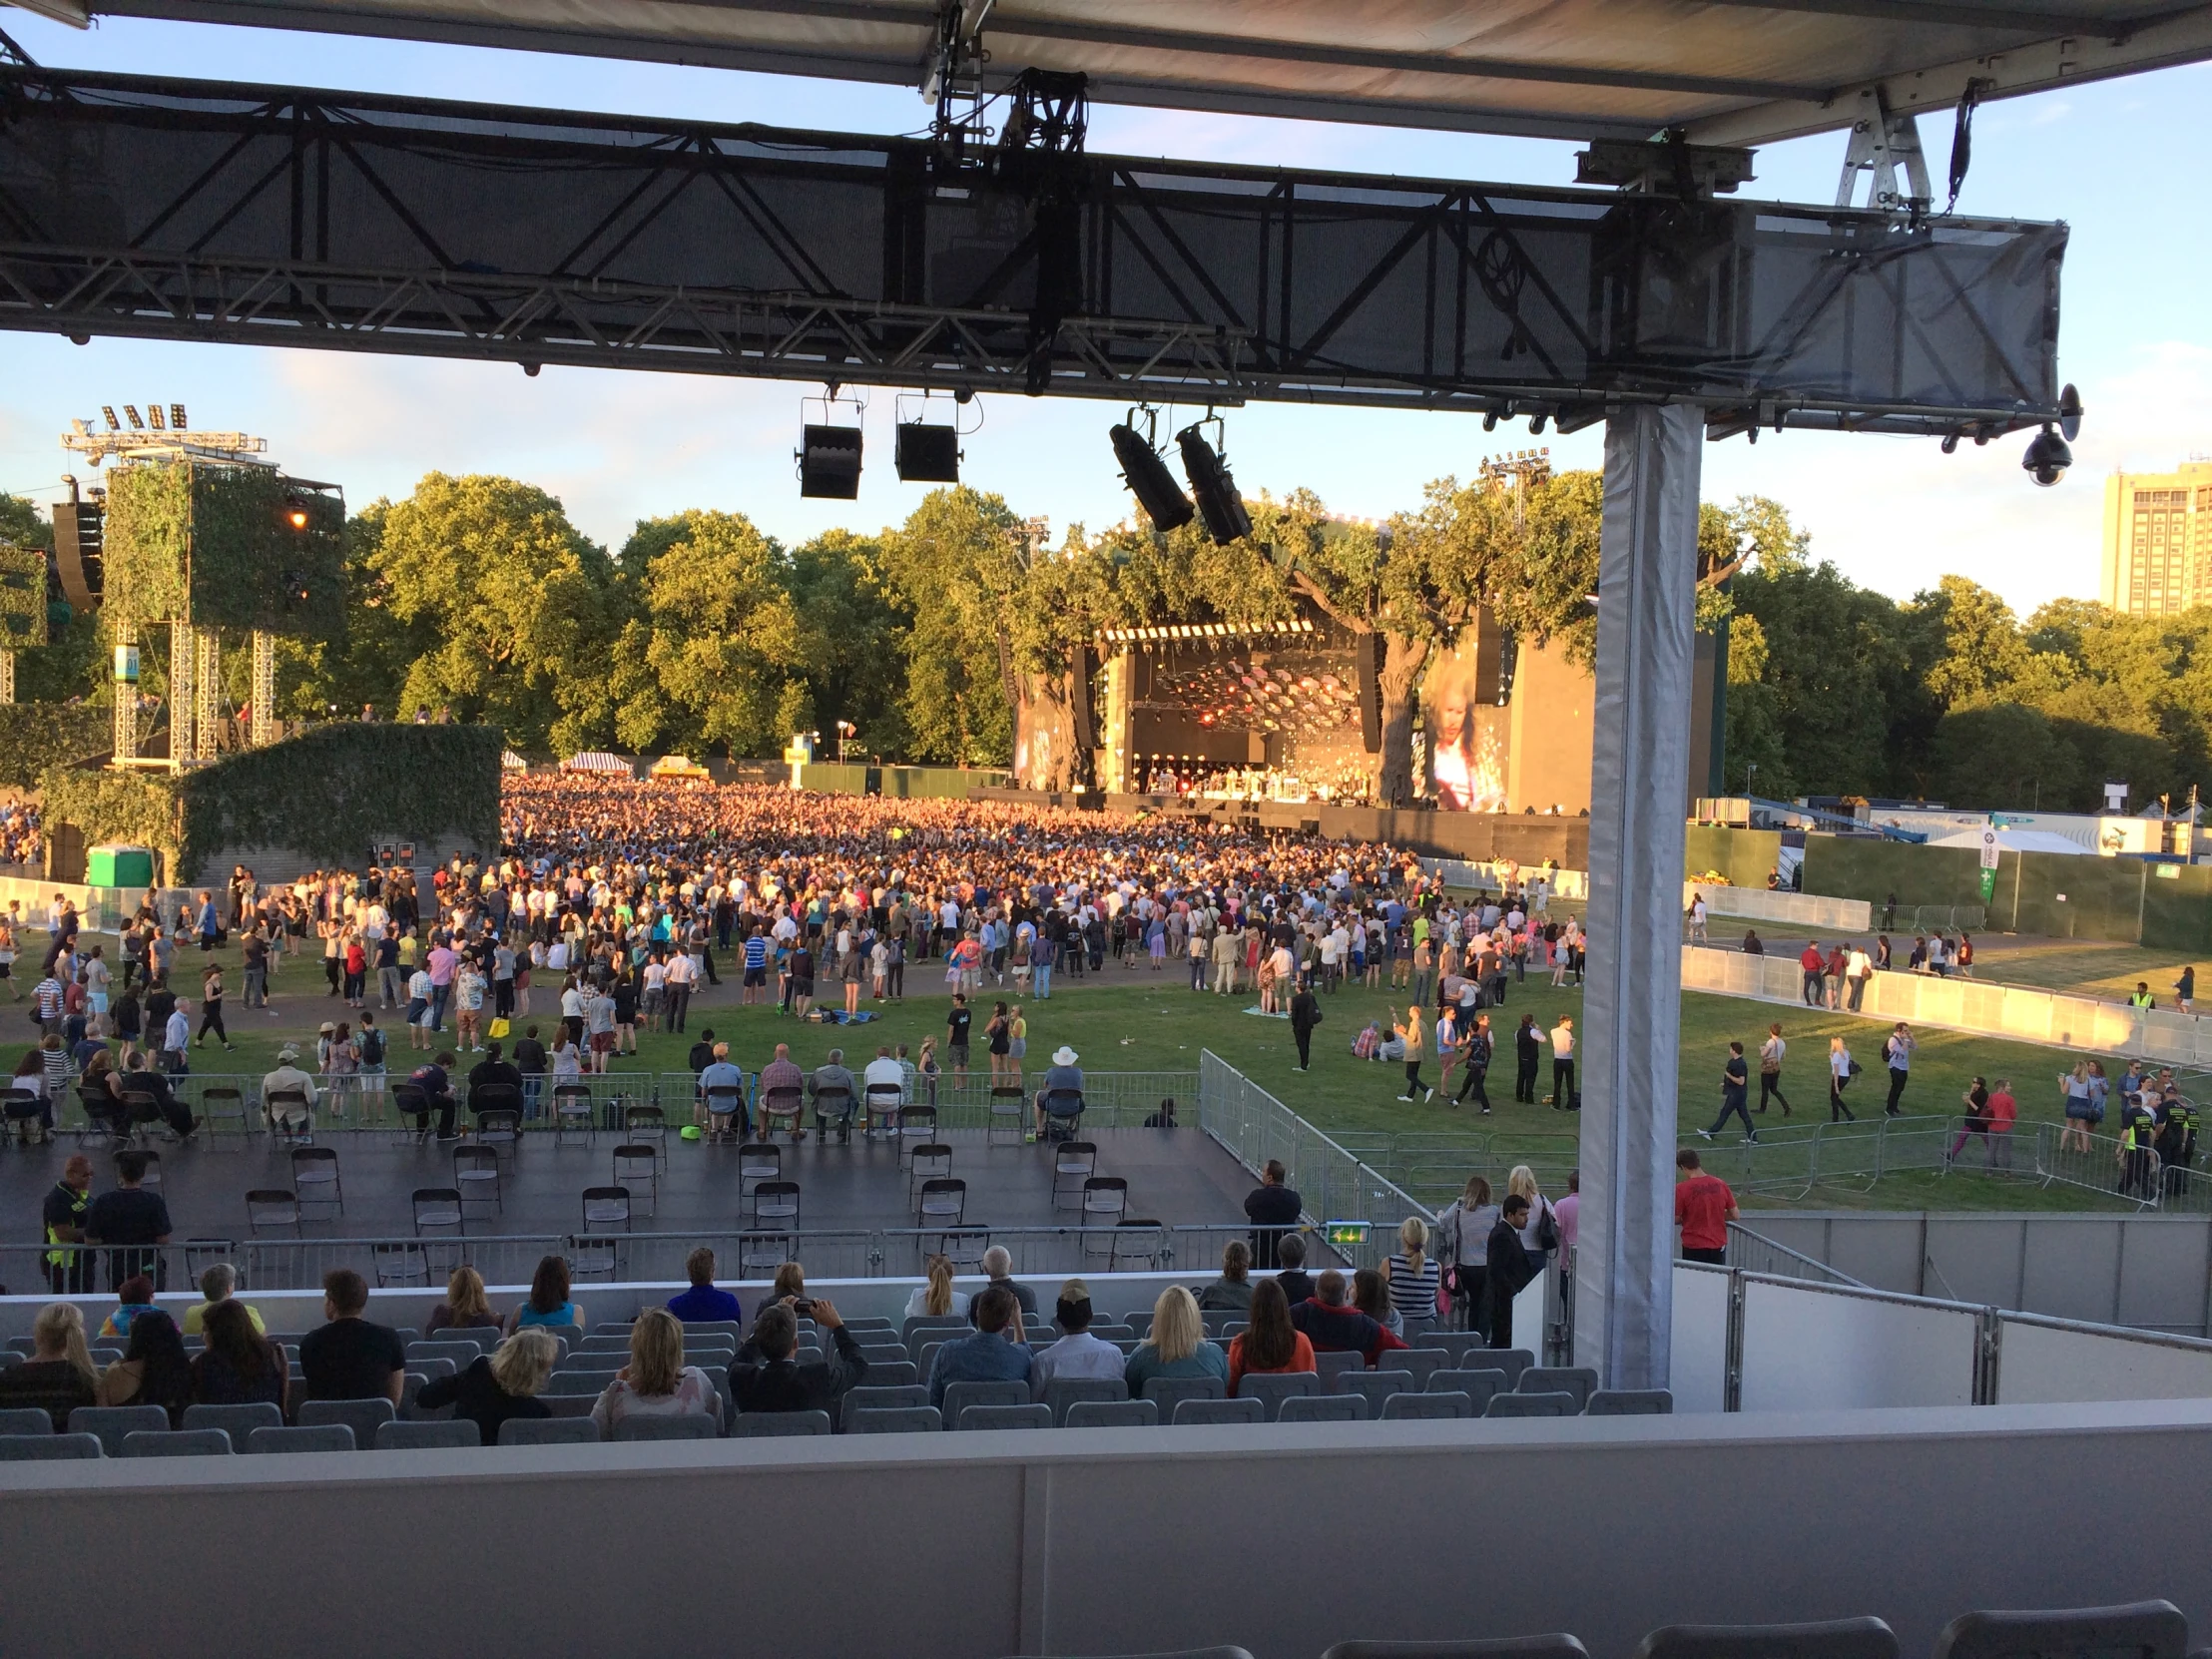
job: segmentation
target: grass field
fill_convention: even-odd
[[[1491,1118],[1443,1102],[1399,1103],[1402,1068],[1355,1059],[1350,1044],[1366,1020],[1402,1012],[1403,999],[1384,988],[1350,987],[1321,999],[1326,1020],[1314,1037],[1312,1071],[1299,1073],[1288,1023],[1246,1013],[1254,998],[1192,993],[1182,973],[1109,965],[1103,974],[1079,980],[1058,976],[1049,1002],[1028,1002],[1030,1075],[1040,1074],[1052,1049],[1066,1042],[1089,1071],[1195,1070],[1209,1048],[1313,1122],[1367,1152],[1383,1137],[1417,1137],[1428,1191],[1459,1168],[1455,1147],[1560,1171],[1574,1161],[1572,1114],[1513,1102],[1510,1032],[1524,1010],[1548,1028],[1561,1013],[1580,1015],[1581,992],[1529,979],[1492,1015],[1503,1049],[1490,1071]],[[1720,1071],[1732,1037],[1753,1052],[1768,1023],[1779,1018],[1792,1049],[1783,1082],[1796,1110],[1786,1121],[1777,1110],[1762,1122],[1778,1131],[1827,1120],[1824,1059],[1831,1034],[1845,1034],[1867,1071],[1853,1086],[1853,1103],[1863,1119],[1880,1116],[1887,1080],[1880,1057],[1883,1024],[1842,1014],[1691,993],[1683,998],[1680,1123],[1685,1136],[1718,1113]],[[906,1000],[877,1006],[880,1019],[855,1029],[802,1022],[765,1007],[739,1008],[735,984],[710,989],[694,1003],[690,1035],[649,1034],[618,1069],[680,1071],[697,1032],[707,1026],[731,1042],[734,1059],[756,1070],[783,1040],[803,1066],[817,1065],[836,1045],[856,1069],[880,1044],[942,1039],[949,1002],[939,967],[911,969]],[[1918,1114],[1953,1114],[1972,1074],[2012,1077],[2024,1125],[2057,1118],[2060,1052],[1933,1030],[1923,1034],[1904,1108]],[[271,1068],[283,1040],[309,1045],[320,1020],[348,1017],[338,998],[326,996],[319,958],[291,957],[277,971],[273,1012],[245,1010],[236,949],[220,952],[231,990],[226,1012],[237,1050],[226,1054],[212,1043],[194,1053],[196,1071],[259,1073]],[[1894,1174],[1866,1192],[1855,1183],[1818,1185],[1802,1198],[1748,1197],[1747,1203],[1832,1207],[1969,1209],[2118,1208],[2116,1198],[1961,1172],[1946,1176]],[[977,1020],[976,1071],[985,1072],[980,1028],[998,991],[986,984]],[[179,983],[196,983],[202,957],[192,950],[180,956]],[[405,1033],[393,1028],[391,1069],[406,1069]],[[549,1031],[554,995],[541,987],[535,1017]],[[1537,1092],[1551,1088],[1547,1049]],[[1423,1076],[1438,1080],[1432,1054]]]

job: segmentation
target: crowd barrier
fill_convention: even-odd
[[[1791,924],[1821,931],[1871,932],[1871,906],[1867,901],[1779,890],[1684,880],[1682,902],[1686,915],[1695,897],[1703,895],[1709,914]]]
[[[1441,879],[1447,887],[1463,890],[1501,892],[1511,880],[1524,883],[1539,874],[1549,882],[1548,898],[1583,904],[1588,898],[1588,872],[1576,869],[1543,869],[1516,862],[1422,856],[1419,861],[1426,872]]]

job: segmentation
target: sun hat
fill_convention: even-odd
[[[1051,1056],[1052,1063],[1056,1066],[1072,1066],[1077,1063],[1078,1055],[1071,1047],[1063,1044]]]

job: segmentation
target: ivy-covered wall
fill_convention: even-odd
[[[45,779],[47,817],[82,829],[87,845],[116,841],[151,845],[163,854],[167,881],[187,885],[222,872],[204,867],[229,847],[277,847],[294,850],[318,864],[359,867],[379,840],[431,841],[454,834],[487,851],[498,845],[501,732],[491,727],[334,724],[263,749],[242,752],[181,777],[56,767]]]
[[[112,741],[111,716],[107,709],[63,704],[29,703],[0,705],[0,786],[27,789],[38,786],[48,769],[108,752]]]
[[[113,619],[148,624],[188,619],[197,625],[267,631],[303,639],[335,639],[344,632],[343,505],[337,496],[302,487],[270,468],[181,461],[140,463],[120,468],[110,480],[104,538],[105,578],[104,608]],[[308,515],[305,529],[292,529],[286,515],[295,505]]]
[[[49,639],[48,587],[48,556],[43,550],[0,542],[0,648],[15,649],[43,646]]]

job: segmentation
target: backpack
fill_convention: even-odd
[[[372,1028],[359,1034],[358,1045],[360,1063],[365,1066],[382,1065],[385,1057],[385,1034],[379,1029]]]

